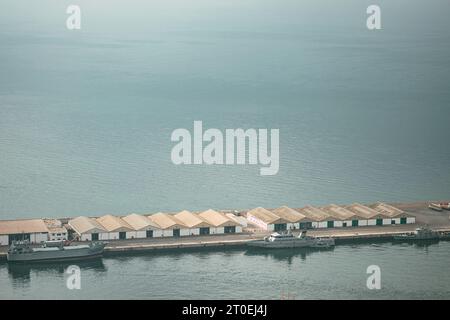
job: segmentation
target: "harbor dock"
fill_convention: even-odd
[[[171,250],[184,250],[188,249],[197,250],[201,249],[218,250],[222,248],[235,248],[245,246],[248,241],[262,238],[274,231],[271,230],[265,230],[256,225],[250,223],[239,233],[210,234],[206,235],[193,235],[177,237],[170,237],[134,239],[121,239],[108,241],[105,251],[105,256],[109,256]],[[411,224],[373,225],[356,227],[326,228],[314,228],[309,230],[309,234],[313,236],[328,237],[334,237],[337,245],[346,243],[361,242],[391,241],[395,235],[414,231],[417,227],[426,226],[435,230],[443,232],[450,232],[450,226],[449,211],[439,212],[428,210],[428,204],[424,202],[417,202],[415,203],[399,203],[391,205],[407,212],[415,217],[415,223]],[[0,246],[0,260],[6,260],[6,255],[8,246]],[[75,242],[76,243],[83,243],[83,241]],[[298,229],[292,232],[298,232]]]

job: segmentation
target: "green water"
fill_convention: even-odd
[[[79,1],[83,17],[81,31],[65,30],[66,3],[62,1],[3,1],[0,18],[0,218],[118,214],[138,212],[264,207],[379,201],[411,201],[448,198],[450,187],[450,150],[448,146],[450,109],[450,45],[448,29],[449,1],[381,1],[383,29],[372,33],[365,26],[367,1],[348,0],[336,5],[323,1],[191,1],[118,2],[100,1]],[[205,128],[280,128],[280,172],[274,176],[259,176],[259,166],[174,166],[170,159],[172,131],[178,128],[192,129],[194,120],[202,120]]]
[[[421,245],[380,243],[376,244],[343,245],[327,251],[286,250],[268,251],[238,249],[234,250],[167,253],[105,258],[100,261],[81,264],[81,290],[69,290],[66,286],[67,276],[64,272],[68,265],[41,265],[23,266],[0,264],[0,298],[59,299],[261,299],[338,299],[448,299],[450,295],[450,276],[448,272],[450,242],[441,242],[437,244]],[[379,265],[381,272],[381,290],[369,290],[366,285],[367,277],[366,270],[369,265]]]
[[[0,219],[137,213],[165,211],[291,206],[378,201],[394,202],[449,198],[450,184],[450,126],[450,41],[449,28],[450,4],[447,0],[417,1],[377,1],[382,10],[382,30],[370,31],[366,28],[366,8],[373,2],[357,0],[332,1],[262,0],[78,1],[82,11],[82,30],[70,31],[65,28],[67,1],[1,0],[0,21]],[[327,252],[300,253],[250,254],[243,251],[174,254],[103,260],[103,264],[83,266],[83,288],[80,292],[67,291],[60,268],[43,267],[15,269],[0,265],[0,298],[278,298],[283,290],[292,292],[299,298],[448,298],[448,243],[423,247],[380,245],[343,246]],[[274,176],[259,176],[259,166],[174,166],[170,159],[172,130],[192,127],[194,120],[201,120],[206,128],[278,128],[280,132],[280,172]],[[368,291],[365,287],[365,270],[370,263],[382,267],[382,291]]]

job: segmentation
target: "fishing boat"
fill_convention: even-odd
[[[269,236],[267,236],[262,240],[254,240],[247,243],[247,245],[251,247],[272,248],[292,248],[299,247],[322,248],[327,248],[331,247],[335,245],[335,240],[332,238],[328,238],[312,237],[306,235],[307,231],[301,231],[298,237],[296,237],[291,233],[285,233],[281,234],[277,232],[273,233]]]
[[[440,206],[441,208],[446,210],[450,210],[450,203],[448,202],[442,202],[444,203],[440,203]]]
[[[103,254],[104,248],[106,244],[105,242],[92,242],[88,244],[78,245],[65,245],[64,241],[50,241],[44,242],[40,247],[34,247],[27,241],[14,241],[9,248],[7,255],[7,260],[10,262],[32,262],[55,261],[78,260],[99,257]]]
[[[442,211],[442,208],[440,204],[434,203],[430,203],[428,206],[428,208],[435,211],[440,211],[438,212]]]

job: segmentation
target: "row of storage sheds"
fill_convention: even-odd
[[[10,245],[14,241],[21,241],[26,240],[34,244],[49,240],[66,240],[68,235],[67,230],[62,224],[60,220],[54,219],[32,219],[10,220],[0,220],[0,246]]]
[[[221,212],[210,209],[200,213],[193,213],[185,210],[175,214],[158,213],[150,215],[146,215],[132,214],[122,217],[110,215],[106,215],[99,218],[92,218],[81,216],[67,222],[74,232],[76,237],[83,241],[88,240],[105,240],[151,238],[166,237],[174,237],[198,235],[234,233],[238,233],[242,232],[242,226],[239,221]]]
[[[43,241],[47,241],[48,239],[49,230],[43,219],[28,219],[24,220],[4,220],[0,221],[0,245],[5,246],[10,244],[14,241],[21,240],[27,240],[33,243],[39,243]]]
[[[328,228],[341,227],[380,226],[385,225],[406,224],[415,223],[415,217],[407,213],[400,209],[384,203],[379,203],[369,206],[362,205],[357,203],[347,206],[340,206],[333,204],[323,207],[318,207],[308,206],[298,209],[294,209],[284,206],[273,210],[269,210],[259,207],[247,212],[247,220],[265,230],[274,231],[293,229]]]

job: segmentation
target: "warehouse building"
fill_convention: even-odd
[[[371,207],[378,212],[384,216],[383,221],[383,225],[387,225],[389,224],[393,225],[398,224],[411,224],[415,223],[415,217],[407,213],[402,210],[387,204],[380,202]]]
[[[324,211],[312,206],[309,205],[305,207],[298,210],[298,211],[312,221],[312,227],[315,228],[333,228],[334,226],[335,218],[325,212]]]
[[[106,229],[100,224],[95,219],[83,216],[81,216],[74,219],[69,220],[68,224],[75,233],[77,238],[82,241],[94,241],[106,239],[108,237],[108,233]]]
[[[49,230],[48,239],[52,241],[56,241],[67,240],[68,238],[68,233],[67,229],[63,226],[60,220],[54,219],[43,219],[44,222]]]
[[[48,240],[48,235],[49,231],[46,225],[42,219],[31,219],[27,220],[6,220],[0,221],[0,245],[5,246],[9,245],[14,241],[23,240],[27,240],[33,243],[38,243]]]
[[[373,226],[375,225],[380,226],[384,225],[383,220],[385,218],[386,218],[383,214],[369,207],[362,205],[358,203],[353,204],[346,207],[345,208],[354,213],[358,216],[360,217],[360,219],[358,223],[358,226]]]
[[[210,209],[198,214],[200,217],[212,226],[210,229],[210,234],[219,234],[238,233],[242,233],[242,226],[236,221],[228,217],[224,214],[211,209]]]
[[[167,214],[159,212],[161,213],[154,214],[147,217],[160,228],[162,237],[172,237],[189,236],[189,227],[185,225],[178,219],[172,215]]]
[[[330,204],[329,206],[319,208],[323,211],[334,218],[333,227],[359,227],[359,221],[361,218],[351,211],[343,207],[334,204]]]
[[[287,230],[287,225],[291,222],[278,216],[270,211],[261,207],[258,207],[248,211],[246,216],[248,221],[256,225],[264,230],[273,231],[280,231]]]
[[[232,213],[226,213],[225,215],[229,218],[235,221],[239,224],[240,224],[242,228],[246,228],[248,224],[248,220],[244,217],[242,216],[238,216]]]
[[[136,237],[136,233],[134,229],[127,223],[119,217],[108,214],[96,219],[99,224],[106,230],[108,234],[106,239],[99,239],[102,240],[114,240],[121,239],[119,240],[131,239]]]
[[[280,218],[289,222],[286,225],[286,229],[290,230],[301,229],[307,229],[312,228],[312,224],[313,220],[309,218],[297,211],[293,209],[286,206],[281,207],[270,211]]]
[[[137,238],[154,238],[162,236],[162,231],[158,225],[146,216],[135,214],[133,213],[122,218],[126,223],[134,229],[134,233],[133,233],[132,237]]]
[[[175,219],[176,218],[189,228],[189,235],[206,235],[211,233],[211,227],[215,227],[201,217],[190,212],[191,211],[184,210],[174,215]]]

